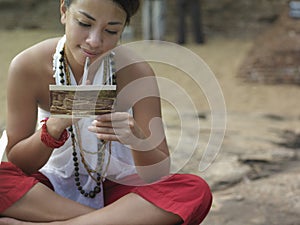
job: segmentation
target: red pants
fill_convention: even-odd
[[[160,208],[178,215],[183,219],[185,225],[198,225],[207,215],[210,209],[212,201],[212,196],[209,188],[205,181],[198,176],[185,174],[175,174],[167,179],[154,184],[143,186],[128,186],[120,184],[107,180],[104,183],[104,192],[105,206],[117,200],[128,193],[136,193],[148,201]],[[52,185],[46,177],[40,173],[34,174],[29,176],[25,174],[18,168],[14,165],[10,163],[2,163],[0,166],[0,214],[21,198],[23,196],[36,184],[40,182],[44,184],[53,190]]]

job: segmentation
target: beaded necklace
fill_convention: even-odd
[[[102,140],[98,140],[98,151],[94,153],[86,151],[82,147],[82,143],[80,137],[80,132],[77,122],[74,126],[75,127],[78,141],[76,141],[76,137],[73,126],[71,126],[68,129],[71,135],[73,151],[72,156],[73,156],[75,183],[79,192],[84,196],[90,198],[95,198],[97,194],[101,193],[101,185],[105,178],[106,173],[110,162],[111,150],[111,142],[106,142]],[[78,144],[80,152],[81,161],[89,176],[95,181],[96,185],[92,190],[88,191],[83,189],[80,181],[79,164],[78,159],[78,155],[76,151],[76,144]],[[105,84],[110,84],[115,85],[116,83],[115,66],[113,58],[115,53],[111,53],[108,57],[105,57],[104,62],[104,76],[103,80],[106,81]],[[60,52],[60,57],[59,61],[60,63],[59,67],[60,73],[60,83],[63,85],[71,85],[70,71],[69,70],[67,57],[65,53],[65,46]],[[84,157],[84,152],[90,154],[97,154],[97,164],[96,169],[91,169],[88,165]],[[105,150],[106,144],[108,144],[109,154],[108,161],[104,171],[103,172],[103,168],[105,157]],[[110,70],[111,69],[112,74],[110,77]],[[66,76],[66,81],[64,80]],[[111,66],[111,68],[108,67]]]

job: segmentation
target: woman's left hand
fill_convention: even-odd
[[[125,145],[131,146],[145,138],[145,136],[141,129],[138,126],[131,114],[124,112],[113,112],[115,113],[104,114],[99,116],[93,121],[91,126],[88,127],[89,131],[96,133],[97,137],[102,140],[109,141],[118,141]]]

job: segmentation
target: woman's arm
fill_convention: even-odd
[[[41,140],[41,130],[36,131],[37,117],[37,109],[39,104],[48,105],[49,94],[48,89],[49,84],[53,79],[52,74],[51,54],[46,54],[49,50],[49,44],[44,43],[26,50],[14,58],[10,66],[8,74],[7,95],[7,126],[8,144],[6,149],[9,162],[10,161],[29,174],[35,172],[45,164],[51,155],[53,149],[46,146]],[[50,118],[47,122],[48,133],[52,136],[58,139],[66,126],[59,121]]]
[[[132,153],[135,164],[140,175],[145,181],[150,182],[155,181],[169,174],[170,165],[169,152],[163,127],[161,115],[161,106],[158,88],[154,74],[150,66],[143,62],[130,65],[120,70],[117,75],[118,93],[116,108],[117,113],[102,115],[97,118],[90,130],[97,133],[97,135],[100,139],[118,141],[125,145],[127,145],[132,149]],[[133,118],[130,114],[125,113],[129,108],[133,108]]]

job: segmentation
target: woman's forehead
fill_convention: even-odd
[[[76,2],[75,2],[71,5],[70,10],[74,12],[86,13],[96,19],[104,16],[108,19],[112,19],[125,20],[127,16],[125,11],[117,4],[115,3],[111,0],[76,0]]]

